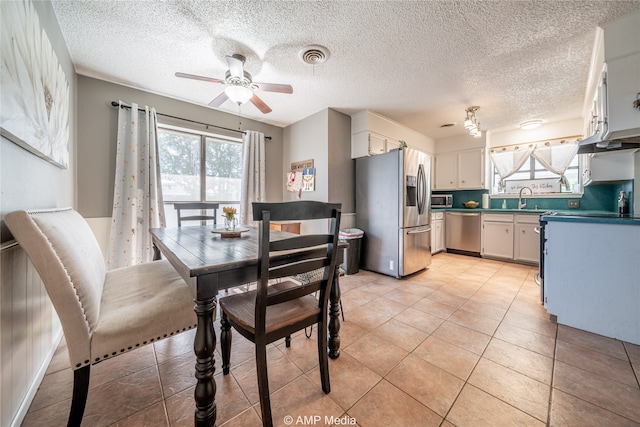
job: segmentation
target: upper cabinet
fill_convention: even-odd
[[[599,183],[613,182],[634,179],[634,155],[628,150],[622,150],[609,153],[598,153],[586,155],[583,162],[583,181],[584,185]]]
[[[606,92],[608,124],[608,138],[623,138],[640,135],[640,108],[634,108],[634,103],[638,98],[640,91],[640,52],[627,56],[623,57],[607,62],[607,77]]]
[[[430,154],[434,152],[434,141],[430,138],[376,113],[368,110],[364,110],[354,114],[351,117],[351,131],[352,135],[351,148],[351,159],[355,158],[379,154],[401,147],[401,141],[405,141],[408,146]]]
[[[385,153],[393,149],[399,148],[402,144],[398,141],[373,132],[365,131],[356,134],[352,134],[351,157],[353,159],[373,155]]]
[[[601,139],[608,140],[640,136],[640,109],[634,106],[640,91],[640,12],[634,12],[602,26],[602,31],[598,32],[596,46],[592,60],[592,74],[587,92],[594,100],[585,112],[585,136],[600,135]]]
[[[435,159],[435,169],[434,190],[482,189],[485,188],[485,173],[484,169],[485,161],[485,150],[481,148],[436,154]]]

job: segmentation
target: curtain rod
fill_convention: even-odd
[[[232,129],[216,125],[201,122],[179,117],[161,113],[156,111],[156,114],[162,116],[175,119],[189,122],[206,126],[210,126],[216,128],[238,133],[244,134],[246,132],[240,130]],[[117,107],[121,104],[115,101],[112,101],[111,104],[113,107]],[[130,109],[132,107],[126,104],[122,104],[122,108],[126,108]],[[265,140],[270,140],[273,139],[269,136],[265,136]]]

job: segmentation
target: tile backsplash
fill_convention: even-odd
[[[569,200],[580,200],[580,206],[577,210],[617,211],[617,202],[620,191],[625,191],[629,206],[633,208],[634,184],[634,180],[628,180],[617,183],[607,184],[591,185],[584,187],[584,195],[580,198],[546,198],[526,197],[527,203],[527,208],[533,208],[537,205],[539,210],[568,210],[568,204]],[[458,190],[454,191],[434,191],[434,193],[444,193],[453,195],[453,208],[462,208],[462,203],[471,200],[481,202],[482,195],[490,192],[487,190]],[[513,197],[509,198],[501,198],[498,196],[490,199],[490,208],[495,209],[501,209],[503,200],[506,200],[507,205],[507,209],[517,209],[518,199]]]

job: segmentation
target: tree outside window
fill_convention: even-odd
[[[211,201],[220,203],[220,212],[223,206],[240,207],[242,171],[242,147],[241,140],[236,138],[218,137],[194,131],[169,129],[159,126],[158,131],[159,160],[167,226],[176,226],[176,221],[173,206],[174,202],[197,201]]]

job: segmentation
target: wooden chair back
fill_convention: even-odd
[[[318,304],[322,319],[327,317],[329,294],[336,268],[341,210],[341,204],[312,201],[302,201],[298,202],[266,203],[252,203],[254,221],[260,221],[259,232],[259,267],[255,308],[256,336],[264,332],[266,311],[267,307],[294,300],[319,291]],[[317,220],[326,218],[330,221],[327,233],[300,235],[278,240],[270,240],[270,221],[291,221]],[[268,293],[269,281],[312,271],[322,269],[323,273],[316,276],[316,280],[310,281],[299,286]],[[277,332],[277,337],[266,337],[267,343],[306,327],[301,324],[312,320],[292,319],[290,327]]]
[[[179,227],[181,227],[183,221],[207,221],[212,220],[215,226],[217,223],[217,211],[219,208],[219,203],[203,202],[183,202],[173,204],[177,214],[177,222]],[[188,210],[201,210],[200,215],[191,215],[185,216],[185,212],[182,212]],[[210,215],[206,213],[212,209],[214,214]]]

